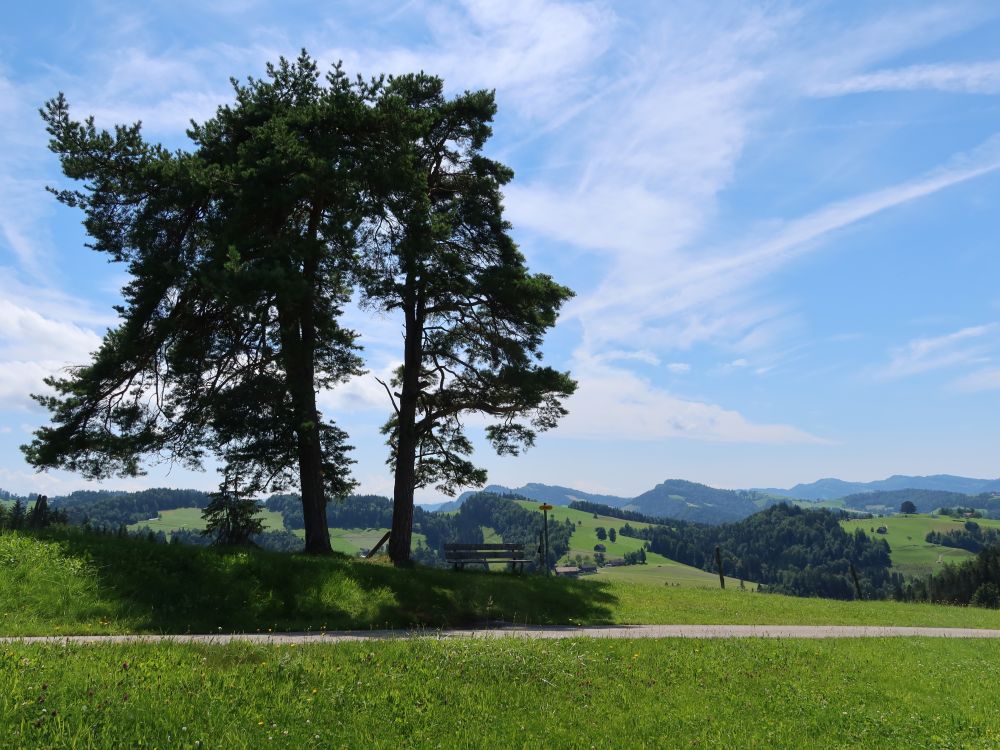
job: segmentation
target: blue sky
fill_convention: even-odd
[[[61,180],[36,108],[62,90],[77,115],[94,114],[102,126],[142,119],[148,138],[184,148],[186,122],[205,119],[230,96],[228,79],[262,74],[265,62],[306,48],[326,64],[342,59],[348,71],[365,75],[423,70],[442,75],[449,90],[495,88],[500,109],[489,153],[513,167],[517,176],[506,192],[507,215],[533,270],[548,272],[578,292],[547,341],[547,361],[573,372],[581,384],[565,423],[520,458],[496,458],[481,446],[477,454],[493,481],[514,486],[532,480],[630,496],[673,476],[725,487],[785,486],[826,476],[865,481],[898,473],[1000,476],[1000,6],[993,2],[558,2],[550,0],[275,3],[234,0],[140,4],[106,1],[18,3],[5,9],[0,36],[0,488],[55,493],[85,486],[83,479],[59,472],[35,476],[16,449],[46,417],[28,398],[46,374],[85,360],[113,319],[123,272],[86,248],[79,216],[43,191]],[[347,320],[362,333],[370,374],[320,397],[325,411],[351,434],[362,489],[383,493],[392,488],[379,428],[390,408],[374,379],[398,362],[398,322],[351,310]],[[119,488],[164,485],[214,488],[217,477],[158,466],[143,478],[110,482]]]

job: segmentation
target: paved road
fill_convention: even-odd
[[[486,629],[452,630],[400,630],[332,631],[321,633],[291,633],[144,635],[13,637],[0,638],[0,643],[63,643],[86,644],[121,643],[159,643],[163,642],[223,644],[233,642],[244,642],[283,645],[306,645],[360,641],[417,638],[449,639],[464,638],[753,638],[871,638],[894,637],[975,638],[1000,638],[1000,630],[955,628],[859,626],[746,625],[637,625],[631,626],[596,627],[548,626],[532,627],[501,627]]]

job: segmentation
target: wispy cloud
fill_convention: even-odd
[[[952,390],[965,393],[973,393],[1000,390],[1000,367],[991,367],[974,371],[953,381],[950,386]]]
[[[997,346],[996,336],[1000,330],[1000,324],[991,324],[969,327],[939,336],[915,339],[890,351],[890,363],[876,371],[878,376],[885,379],[895,379],[940,369],[971,364],[984,361],[989,351]]]
[[[1000,94],[1000,60],[976,63],[915,65],[901,68],[888,69],[851,77],[846,80],[815,85],[809,92],[817,96],[838,96],[850,94],[886,91],[906,91],[929,90],[974,94]]]
[[[774,323],[781,317],[780,309],[743,304],[753,285],[801,254],[816,250],[824,237],[879,213],[1000,169],[1000,136],[995,136],[968,153],[957,155],[946,164],[916,179],[833,203],[800,218],[791,220],[765,234],[758,230],[759,239],[708,253],[679,253],[652,263],[652,267],[633,269],[629,263],[619,263],[595,292],[581,297],[570,306],[567,316],[581,319],[585,326],[589,351],[597,351],[611,343],[619,345],[635,340],[663,342],[666,334],[676,345],[725,336],[732,340],[744,339],[760,326]]]
[[[569,414],[559,428],[559,436],[616,440],[654,440],[682,438],[716,442],[774,444],[824,444],[829,441],[789,425],[756,423],[748,419],[740,412],[707,402],[680,397],[625,369],[593,361],[588,363],[579,362],[573,372],[580,380],[580,390],[568,402]]]

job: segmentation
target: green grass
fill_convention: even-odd
[[[990,748],[1000,746],[1000,671],[1000,643],[926,639],[701,641],[693,640],[438,641],[422,640],[301,647],[138,645],[76,647],[0,645],[0,745],[14,748],[118,748],[122,747],[275,748],[523,748]]]
[[[169,536],[171,531],[180,530],[191,530],[200,531],[205,529],[206,523],[202,516],[202,510],[198,508],[179,508],[171,510],[162,511],[157,519],[143,521],[127,526],[129,531],[150,530],[154,532],[164,531]],[[262,510],[258,515],[263,520],[265,530],[284,530],[284,525],[282,516],[279,512]]]
[[[584,580],[605,581],[711,589],[719,589],[719,580],[717,574],[682,564],[653,553],[647,553],[647,565],[622,566],[601,568],[596,575],[584,577]],[[726,576],[727,590],[736,590],[739,586],[739,580]],[[747,586],[754,588],[754,584],[748,582]]]
[[[841,521],[842,526],[850,532],[859,527],[867,534],[872,535],[871,529],[886,526],[888,534],[874,534],[875,538],[884,538],[890,544],[893,567],[901,573],[910,576],[920,576],[935,572],[945,563],[960,562],[975,556],[965,550],[927,543],[924,538],[931,531],[961,530],[966,519],[954,519],[944,516],[934,518],[925,514],[913,514],[868,519]],[[973,519],[984,528],[1000,528],[1000,520]]]
[[[198,531],[203,530],[206,525],[200,508],[180,508],[161,512],[158,519],[138,522],[127,527],[129,531],[150,530],[154,532],[163,531],[169,537],[172,531],[185,529]],[[357,555],[361,549],[371,549],[388,530],[384,528],[362,529],[350,529],[330,528],[331,545],[334,551],[353,556]],[[263,520],[265,531],[280,531],[285,529],[282,515],[278,512],[262,510],[258,516]],[[425,538],[420,534],[413,534],[413,545],[419,541],[425,544]],[[304,540],[304,529],[297,529],[292,532]]]
[[[357,556],[362,549],[371,550],[389,529],[385,528],[353,529],[331,528],[329,530],[333,551],[352,556]],[[417,533],[413,533],[411,543],[411,547],[417,546],[418,542],[426,544],[424,535]],[[300,538],[305,539],[305,529],[297,529],[293,533]]]
[[[597,527],[618,529],[628,523],[634,528],[643,529],[648,528],[654,524],[639,522],[629,522],[618,518],[600,515],[594,519],[594,514],[565,507],[556,507],[548,513],[553,521],[571,520],[577,527],[570,539],[570,550],[559,563],[565,565],[574,564],[574,559],[578,554],[592,561],[596,544],[605,544],[607,559],[623,558],[626,553],[638,551],[644,544],[644,540],[618,535],[615,542],[597,539],[596,532]],[[647,565],[603,568],[594,576],[588,576],[586,580],[623,581],[689,587],[711,588],[719,586],[718,575],[677,562],[656,553],[647,552]],[[515,501],[523,507],[537,512],[539,504],[531,501]],[[727,579],[727,586],[738,586],[738,580]]]
[[[0,533],[0,635],[174,632],[241,632],[399,627],[460,627],[498,620],[531,624],[633,624],[637,623],[909,625],[1000,628],[1000,610],[886,602],[842,602],[727,590],[672,587],[590,577],[578,580],[422,568],[396,569],[384,563],[334,556],[322,558],[251,551],[227,551],[98,536],[69,530],[37,536],[21,533]]]

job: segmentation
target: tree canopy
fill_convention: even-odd
[[[200,469],[209,456],[222,463],[221,498],[236,486],[242,498],[299,487],[307,552],[330,551],[325,505],[353,489],[347,435],[317,408],[317,393],[361,372],[355,333],[340,326],[341,312],[357,284],[368,307],[403,313],[404,361],[389,389],[396,413],[386,426],[396,483],[390,553],[397,563],[408,560],[415,488],[433,484],[445,491],[485,481],[485,473],[467,460],[472,445],[463,428],[462,415],[482,412],[493,419],[485,434],[500,453],[517,453],[566,413],[561,402],[576,386],[567,374],[539,365],[541,342],[571,292],[543,274],[530,274],[502,216],[501,187],[513,177],[509,169],[481,155],[496,108],[492,92],[478,90],[447,100],[440,79],[422,74],[370,81],[350,80],[338,65],[324,76],[305,51],[297,60],[268,65],[266,78],[233,83],[235,101],[188,130],[193,149],[172,151],[146,140],[139,123],[101,130],[92,119],[74,120],[61,93],[41,111],[64,173],[79,187],[52,191],[63,204],[83,210],[92,248],[125,265],[130,276],[116,326],[109,330],[91,362],[46,381],[55,393],[35,396],[51,413],[52,425],[41,427],[23,451],[37,469],[60,467],[97,479],[142,473],[144,456]]]
[[[496,109],[493,92],[475,90],[448,100],[441,79],[422,74],[393,78],[380,94],[376,109],[384,124],[380,132],[394,134],[385,153],[383,175],[373,196],[377,206],[364,237],[361,280],[365,303],[383,311],[401,311],[403,320],[402,364],[391,383],[384,383],[395,412],[384,428],[391,448],[389,462],[394,471],[394,512],[389,552],[395,563],[408,561],[415,488],[432,485],[451,495],[460,487],[485,484],[486,473],[467,459],[473,448],[463,425],[463,416],[475,413],[491,418],[485,434],[499,454],[515,454],[534,443],[537,431],[552,428],[565,413],[562,402],[576,387],[569,375],[539,364],[543,334],[554,325],[560,307],[573,293],[544,274],[530,274],[503,218],[501,188],[514,176],[509,168],[482,155]]]
[[[62,203],[83,209],[91,247],[126,265],[131,278],[123,293],[119,325],[109,330],[91,363],[46,381],[57,393],[36,398],[52,412],[53,426],[42,427],[24,453],[39,468],[62,467],[92,478],[140,474],[142,456],[162,456],[199,469],[208,453],[222,459],[226,482],[238,477],[243,490],[252,494],[297,483],[302,489],[307,551],[324,552],[331,548],[322,513],[327,497],[345,495],[352,486],[344,432],[319,416],[315,390],[331,386],[360,369],[352,334],[337,322],[349,291],[344,278],[352,259],[360,201],[356,186],[358,137],[365,106],[339,67],[322,79],[313,61],[304,55],[298,61],[269,66],[267,78],[234,85],[236,104],[221,106],[213,119],[188,131],[195,150],[171,152],[144,139],[139,124],[99,131],[92,118],[75,122],[62,95],[47,103],[43,115],[65,175],[84,184],[81,189],[55,191]]]

